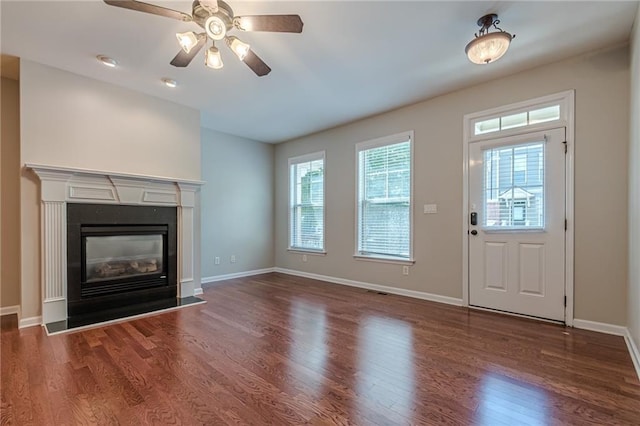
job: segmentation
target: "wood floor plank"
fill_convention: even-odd
[[[363,290],[276,273],[224,281],[204,290],[207,304],[83,331],[48,337],[38,328],[18,330],[15,316],[0,319],[0,425],[96,424],[101,425],[299,425],[541,425],[640,425],[640,385],[623,338],[552,324]]]

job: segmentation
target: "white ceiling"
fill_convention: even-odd
[[[225,67],[217,72],[205,67],[201,52],[186,69],[173,68],[169,63],[179,49],[174,33],[199,28],[194,24],[110,6],[99,0],[77,1],[13,1],[1,0],[1,52],[135,90],[201,110],[202,126],[264,142],[279,142],[332,127],[525,69],[591,50],[628,41],[638,3],[629,1],[576,2],[430,1],[228,1],[236,15],[263,14],[300,14],[304,23],[303,34],[271,33],[237,33],[274,70],[267,76],[258,78],[225,47],[221,46]],[[486,66],[471,65],[464,53],[464,47],[478,29],[475,21],[488,12],[499,13],[502,29],[517,34],[510,49],[500,61]],[[191,1],[148,0],[152,3],[191,13]],[[119,67],[111,70],[99,64],[95,58],[98,53],[118,59]],[[161,77],[172,77],[180,83],[177,89],[168,89],[160,83]]]

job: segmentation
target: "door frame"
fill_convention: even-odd
[[[566,127],[566,140],[567,152],[565,158],[565,212],[567,223],[567,228],[565,234],[565,294],[566,298],[565,315],[565,324],[573,327],[574,315],[574,188],[575,106],[575,90],[566,91],[499,107],[464,115],[463,122],[463,169],[462,234],[463,257],[462,268],[462,305],[469,308],[469,173],[469,145],[475,142],[531,133],[562,127]],[[476,136],[473,131],[474,124],[478,121],[504,116],[556,104],[560,104],[560,119],[538,124],[528,125],[513,129],[496,131]]]

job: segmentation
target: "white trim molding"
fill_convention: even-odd
[[[257,275],[269,273],[276,272],[276,268],[266,268],[262,269],[240,272],[214,276],[204,277],[201,280],[202,284],[209,284],[221,281]],[[200,288],[200,293],[197,294],[202,294],[202,288]]]
[[[35,316],[33,317],[23,318],[19,320],[18,328],[21,329],[30,327],[35,326],[41,326],[43,323],[43,317],[41,316]]]
[[[633,364],[635,368],[638,379],[640,379],[640,351],[629,330],[626,329],[625,337],[625,341],[627,345]]]
[[[574,319],[573,323],[573,327],[575,328],[599,332],[612,335],[621,336],[625,336],[627,333],[627,328],[623,326],[615,325],[611,324],[592,321],[579,319]]]
[[[317,274],[294,270],[275,267],[274,272],[314,279],[331,283],[372,290],[424,300],[447,304],[457,306],[462,306],[462,299],[439,295],[423,292],[375,284],[339,278]]]
[[[14,306],[10,306],[0,307],[0,316],[15,314],[17,314],[19,319],[21,310],[19,305],[12,305]]]
[[[183,298],[194,295],[194,289],[201,286],[194,278],[195,257],[199,255],[199,247],[195,246],[194,213],[196,194],[204,182],[172,178],[53,166],[27,163],[25,167],[33,171],[40,179],[41,213],[41,244],[42,262],[41,275],[42,297],[42,322],[49,323],[67,319],[67,280],[66,219],[67,203],[79,203],[152,206],[177,206],[178,256],[178,297]]]

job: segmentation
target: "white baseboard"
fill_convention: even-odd
[[[256,275],[268,273],[275,272],[275,268],[266,268],[264,269],[254,270],[215,276],[205,277],[202,278],[201,281],[202,284],[206,284],[232,279],[251,276]]]
[[[41,326],[42,324],[42,316],[37,316],[33,317],[23,318],[19,320],[19,328],[25,328],[35,326]]]
[[[593,331],[614,335],[621,336],[625,336],[628,332],[626,327],[604,323],[578,319],[574,319],[573,326],[576,328]]]
[[[304,277],[348,286],[384,292],[419,299],[431,301],[458,306],[462,306],[462,299],[455,298],[417,291],[398,288],[363,282],[328,276],[275,267],[275,272],[291,275]]]
[[[627,329],[624,337],[632,360],[638,377],[640,380],[640,352],[637,345],[628,329]]]
[[[20,305],[16,305],[12,306],[0,307],[0,316],[8,315],[13,314],[18,314],[18,318],[20,315]]]
[[[194,291],[194,296],[198,296],[203,294],[203,290],[202,287],[198,287],[200,288],[195,288]]]

